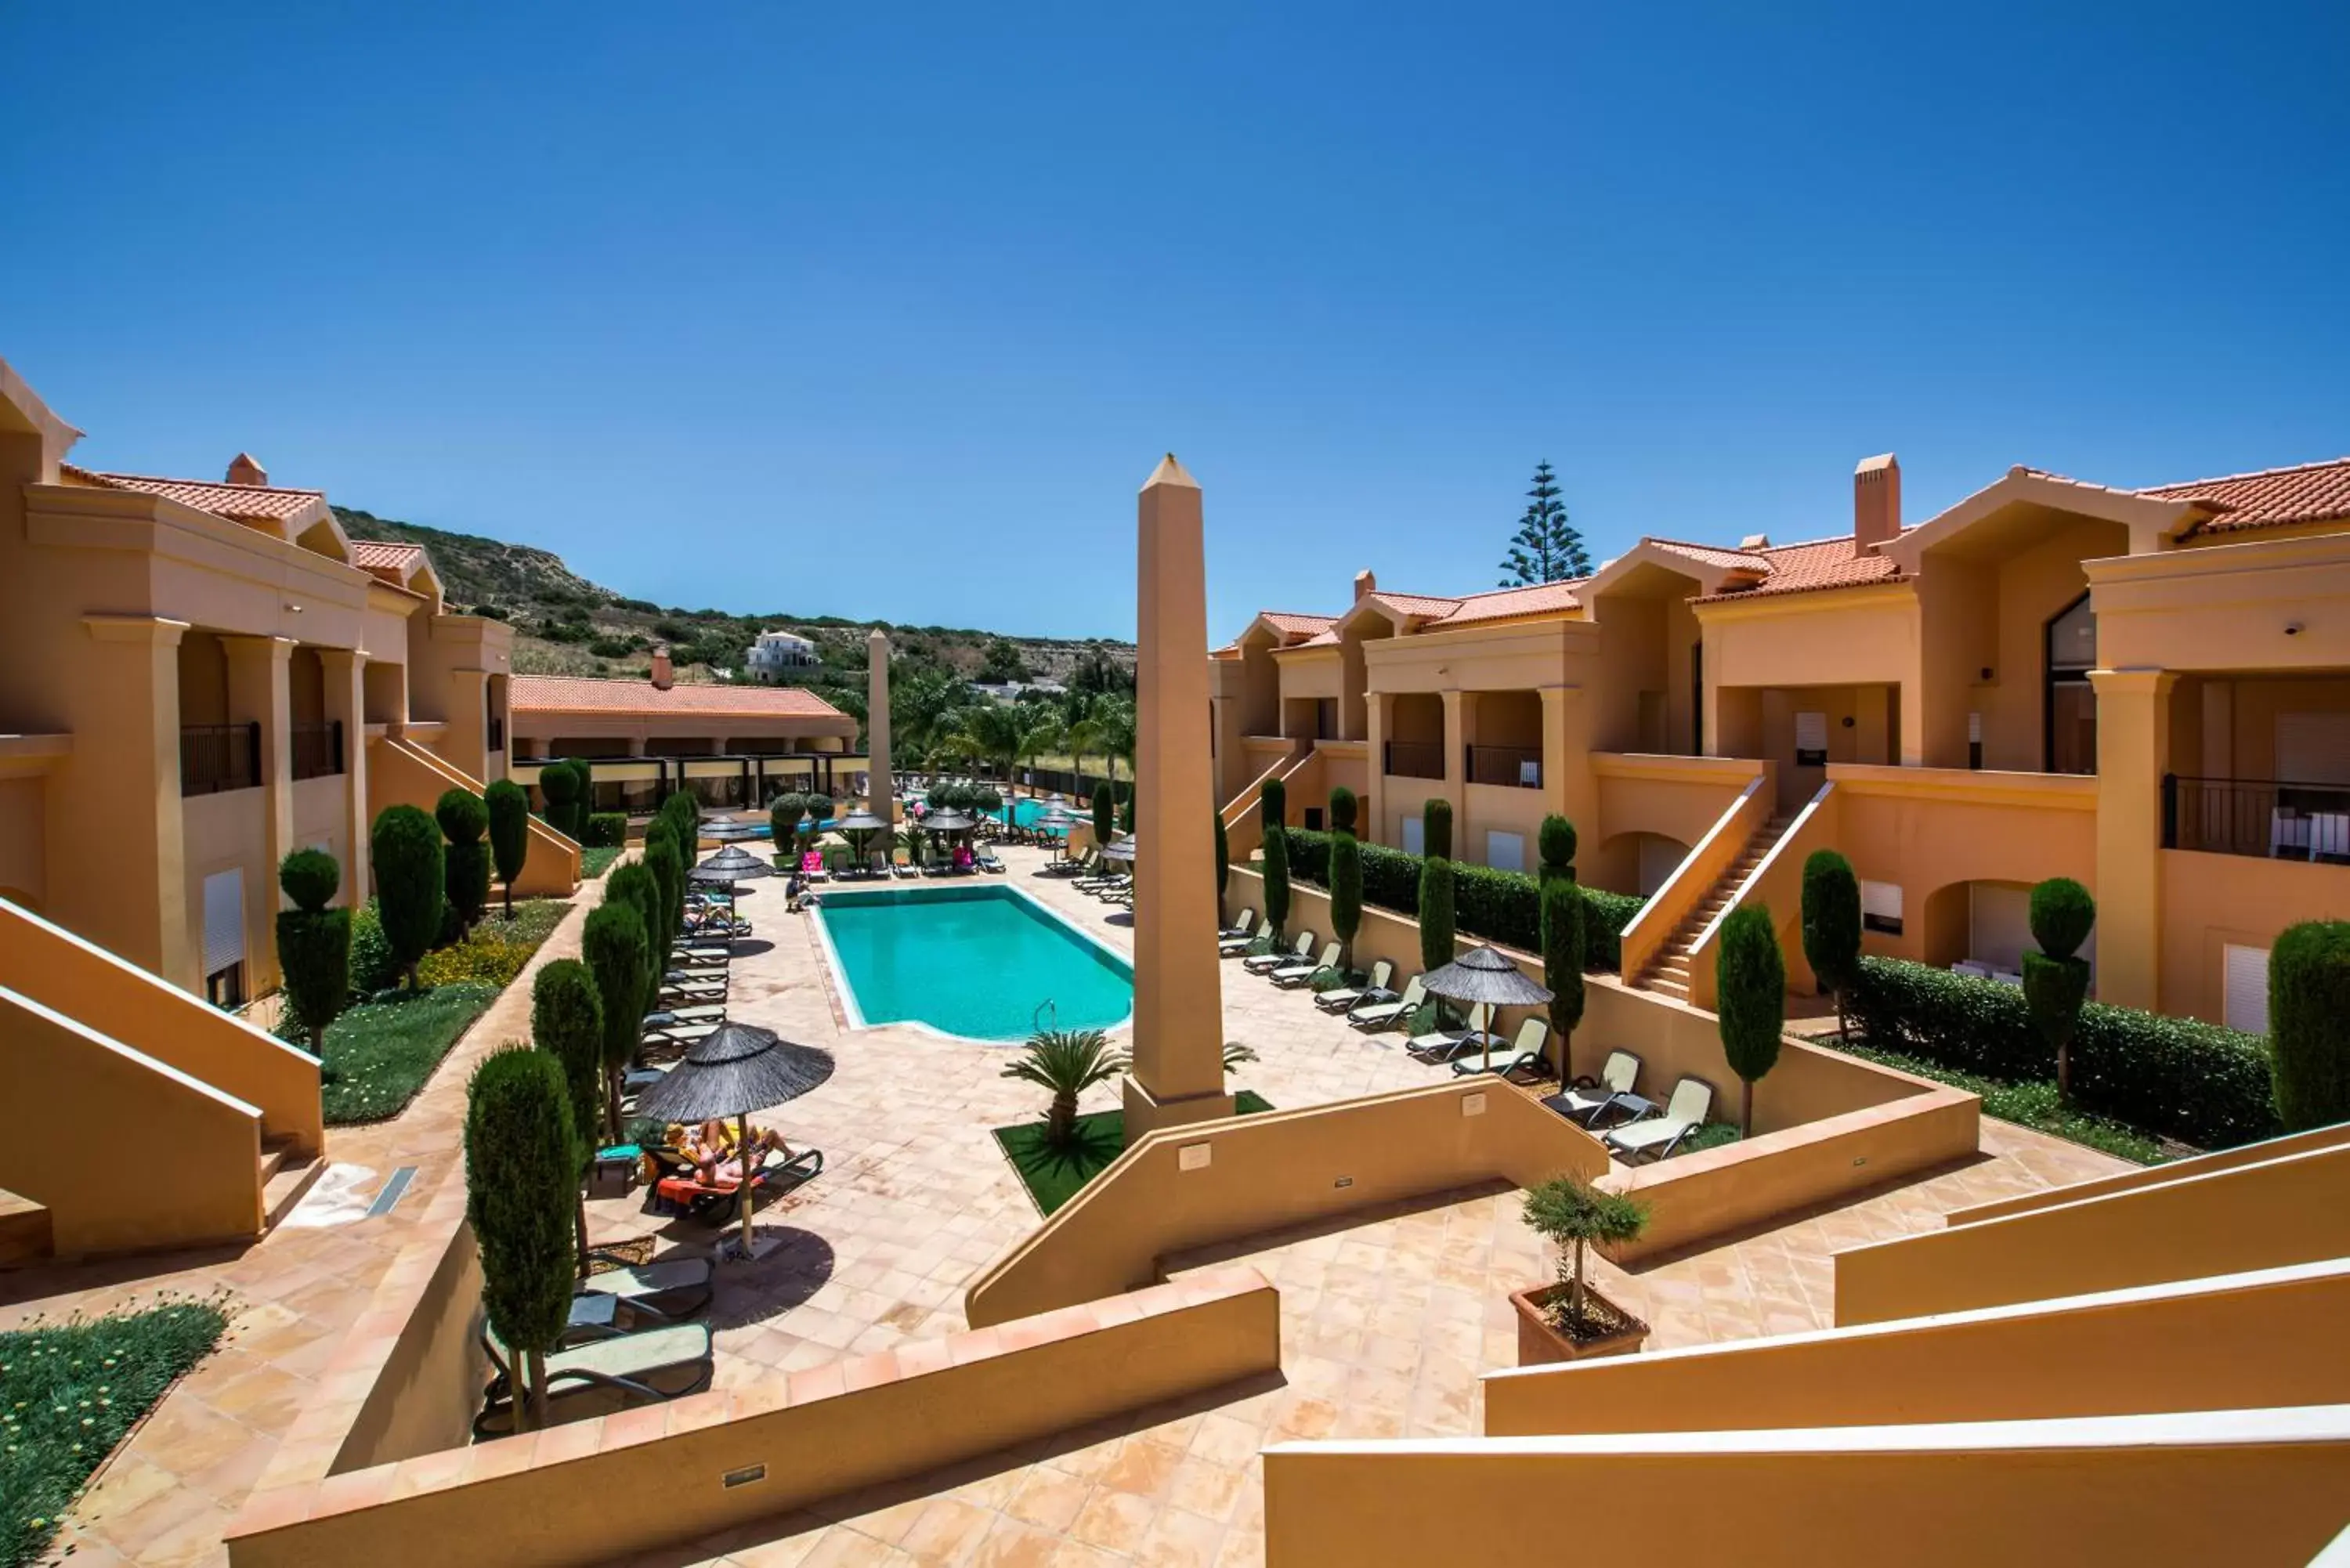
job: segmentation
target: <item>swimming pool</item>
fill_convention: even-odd
[[[1128,961],[1014,888],[999,884],[827,893],[815,917],[853,1027],[910,1022],[952,1035],[982,1041],[1021,1042],[1042,1023],[1065,1029],[1106,1028],[1125,1021],[1132,1011],[1132,976]]]

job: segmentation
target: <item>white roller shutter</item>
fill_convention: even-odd
[[[1406,813],[1399,815],[1399,843],[1405,852],[1415,855],[1424,853],[1424,817],[1417,813]]]
[[[2350,785],[2350,712],[2323,711],[2299,711],[2277,713],[2275,723],[2275,778],[2282,783]]]
[[[1490,829],[1487,836],[1487,865],[1492,869],[1521,872],[1524,869],[1524,838],[1523,834]]]
[[[2227,943],[2223,948],[2224,984],[2224,1022],[2229,1027],[2248,1033],[2265,1035],[2268,1032],[2268,975],[2269,950]]]
[[[1799,711],[1794,714],[1795,758],[1797,765],[1824,765],[1827,760],[1828,732],[1826,714],[1815,711]]]
[[[1864,880],[1859,883],[1864,929],[1892,935],[1903,934],[1903,890],[1897,885]]]
[[[245,940],[243,870],[234,868],[208,875],[203,884],[203,971],[208,976],[245,960]]]

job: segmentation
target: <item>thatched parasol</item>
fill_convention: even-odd
[[[1484,1069],[1491,1070],[1491,1010],[1502,1006],[1531,1006],[1547,1004],[1554,993],[1525,976],[1512,960],[1490,945],[1482,945],[1423,976],[1423,987],[1429,994],[1487,1010],[1485,1023],[1478,1026]]]
[[[1132,862],[1137,859],[1137,846],[1131,837],[1118,840],[1102,847],[1100,851],[1101,857],[1107,859]]]
[[[696,1044],[659,1082],[649,1086],[638,1097],[637,1114],[667,1122],[686,1123],[729,1117],[737,1119],[738,1152],[749,1147],[748,1114],[788,1102],[826,1083],[835,1069],[834,1058],[825,1051],[785,1041],[770,1030],[730,1021]],[[752,1254],[752,1224],[754,1191],[746,1166],[740,1201],[743,1251],[746,1258]]]
[[[689,879],[700,883],[730,884],[739,881],[769,877],[775,874],[773,865],[736,846],[728,846],[689,871]]]

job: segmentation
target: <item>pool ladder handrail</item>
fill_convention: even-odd
[[[1057,1010],[1055,999],[1047,998],[1032,1012],[1032,1033],[1045,1033],[1049,1032],[1039,1025],[1039,1019],[1045,1014],[1050,1012],[1053,1015],[1055,1028],[1057,1024]]]

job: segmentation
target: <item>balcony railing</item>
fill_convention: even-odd
[[[347,770],[343,747],[343,726],[340,721],[295,723],[291,728],[292,777],[296,781],[341,774]]]
[[[1440,742],[1388,741],[1384,743],[1384,772],[1389,775],[1409,777],[1440,779],[1444,776],[1443,747]]]
[[[1466,748],[1467,779],[1473,784],[1515,787],[1540,788],[1542,782],[1542,753],[1538,749],[1509,746],[1471,745]]]
[[[488,719],[486,728],[486,750],[494,753],[505,750],[504,721],[496,715]]]
[[[2163,847],[2254,857],[2350,864],[2350,787],[2278,781],[2240,781],[2166,775],[2163,782]]]
[[[182,726],[181,732],[181,772],[182,796],[194,796],[256,787],[261,781],[260,727],[257,723]]]

